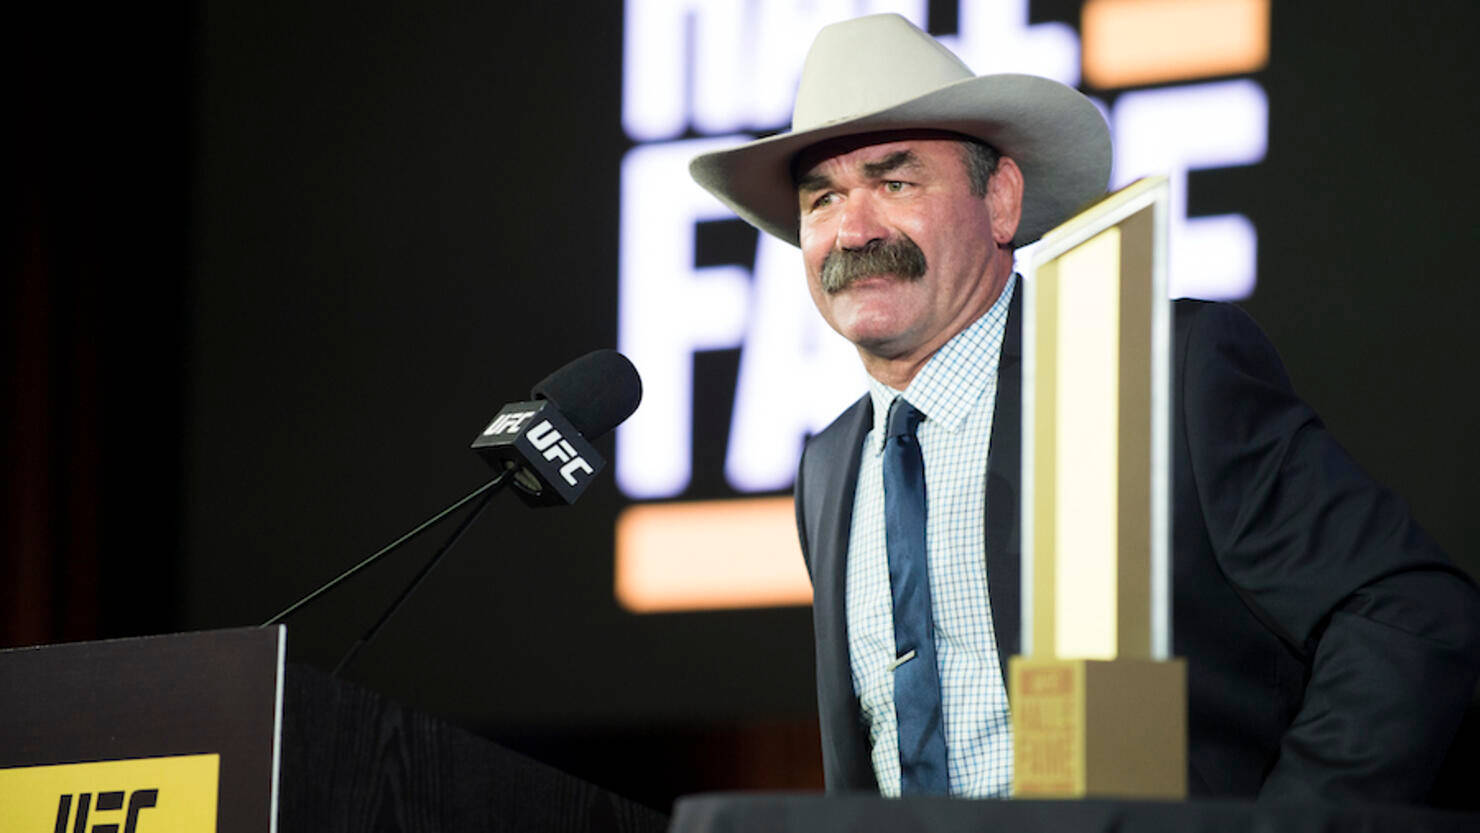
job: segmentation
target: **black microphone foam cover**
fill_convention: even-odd
[[[531,393],[532,398],[550,400],[586,440],[594,440],[609,432],[633,413],[641,402],[642,390],[640,378],[634,366],[625,356],[613,349],[600,349],[578,358],[555,371],[533,387]]]

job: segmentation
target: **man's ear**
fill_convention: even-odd
[[[1010,157],[1000,157],[995,170],[989,180],[985,198],[991,215],[993,240],[1000,246],[1010,245],[1015,235],[1020,221],[1024,184],[1021,170]]]

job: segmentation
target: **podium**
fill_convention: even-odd
[[[110,833],[332,831],[597,831],[657,833],[668,826],[665,816],[350,683],[284,662],[285,629],[238,629],[0,651],[0,830]]]
[[[1418,807],[1352,804],[1261,803],[1247,800],[1207,800],[1177,801],[1092,799],[1060,800],[1032,799],[997,800],[920,797],[893,799],[864,794],[810,795],[716,793],[681,798],[675,805],[671,833],[979,833],[983,831],[1012,831],[1016,833],[1271,833],[1309,833],[1313,831],[1403,831],[1407,833],[1459,833],[1476,830],[1476,815]]]

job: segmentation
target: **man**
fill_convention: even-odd
[[[1104,193],[1110,159],[1108,131],[1090,102],[1062,85],[1029,76],[973,76],[952,54],[900,17],[883,15],[837,24],[820,32],[805,65],[791,132],[695,159],[694,178],[762,230],[801,246],[813,300],[828,323],[856,346],[870,378],[870,392],[806,446],[796,485],[798,527],[813,584],[820,714],[828,788],[998,796],[1010,791],[1012,745],[1003,672],[1007,657],[1018,651],[1020,305],[1011,254]],[[1402,502],[1365,476],[1294,393],[1272,348],[1245,315],[1226,305],[1178,301],[1174,314],[1173,495],[1174,652],[1189,662],[1189,786],[1194,795],[1417,802],[1425,797],[1480,672],[1477,591],[1412,522]]]

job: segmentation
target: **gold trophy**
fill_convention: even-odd
[[[1167,299],[1167,179],[1157,176],[1132,183],[1048,233],[1034,249],[1025,276],[1023,395],[1022,655],[1011,657],[1009,685],[1014,739],[1014,795],[1026,797],[1106,797],[1183,798],[1186,793],[1186,664],[1171,657],[1170,492],[1170,304]]]

